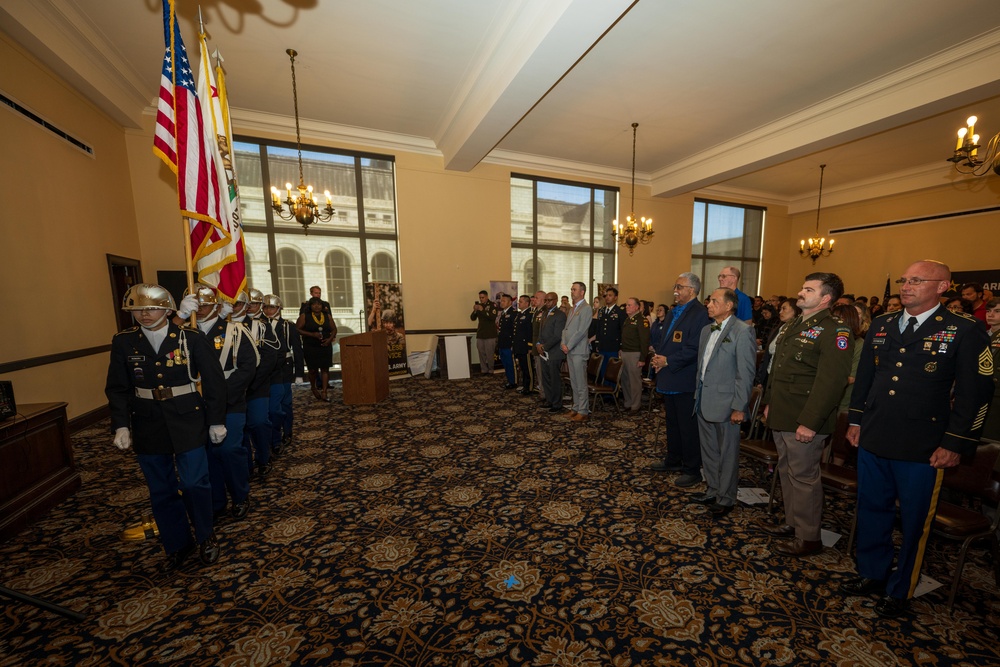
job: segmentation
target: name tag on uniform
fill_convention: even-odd
[[[873,346],[885,344],[886,340],[886,333],[880,333],[876,333],[872,341]]]
[[[143,355],[130,355],[126,358],[128,362],[144,362],[147,358]]]

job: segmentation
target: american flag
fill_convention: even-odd
[[[162,71],[153,150],[177,175],[179,206],[182,215],[191,219],[192,258],[195,263],[227,245],[230,239],[223,222],[227,220],[223,207],[216,166],[206,146],[204,119],[196,92],[192,70],[176,19],[173,0],[163,0],[165,52]]]

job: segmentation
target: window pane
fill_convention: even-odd
[[[544,267],[541,277],[540,289],[557,292],[560,296],[564,295],[569,296],[571,284],[577,281],[583,282],[587,287],[587,294],[590,295],[594,288],[590,271],[590,253],[586,251],[578,251],[538,250],[538,258],[540,265]]]
[[[257,225],[262,226],[266,224],[264,191],[260,158],[260,145],[242,142],[234,142],[236,171],[240,192],[241,209],[243,224],[252,226]],[[267,262],[267,251],[262,256]]]
[[[574,247],[591,246],[591,229],[590,208],[591,188],[537,181],[538,195],[538,244],[561,245]]]
[[[364,194],[365,226],[365,232],[390,233],[395,234],[396,227],[394,191],[394,165],[393,161],[365,158],[361,158],[362,190]]]
[[[532,263],[532,250],[524,248],[511,248],[511,280],[516,281],[520,289],[538,291],[533,286],[539,277],[533,275],[534,271]]]
[[[398,282],[397,261],[396,257],[397,251],[395,241],[376,239],[368,239],[367,246],[370,282]]]
[[[353,308],[353,286],[351,262],[350,257],[342,250],[336,249],[327,253],[325,260],[327,292],[327,298],[333,310]]]
[[[760,258],[763,228],[764,211],[755,209],[746,209],[746,221],[743,254],[744,257],[751,258]]]
[[[265,232],[256,232],[249,230],[245,230],[244,237],[244,242],[247,253],[246,259],[248,286],[259,290],[265,294],[274,293],[276,288],[272,281],[269,260],[268,237]]]
[[[594,239],[594,248],[615,249],[615,241],[612,232],[612,223],[617,217],[617,191],[595,189],[594,216],[595,220]]]
[[[708,224],[705,255],[740,257],[742,249],[744,211],[743,207],[735,207],[710,204],[708,208]]]
[[[594,258],[594,270],[595,272],[594,279],[596,283],[615,283],[615,266],[616,256],[614,252],[608,253],[595,253]],[[596,285],[593,285],[594,289],[596,289]],[[620,303],[624,301],[623,298]]]
[[[759,262],[744,261],[743,266],[742,283],[741,290],[752,297],[759,293],[759,272],[760,266]]]
[[[525,179],[511,178],[511,238],[513,242],[524,242],[531,243],[533,239],[533,181]]]
[[[306,185],[313,185],[316,201],[321,207],[325,205],[324,190],[330,190],[333,208],[337,211],[330,222],[318,223],[331,228],[357,230],[357,204],[354,157],[329,153],[302,151],[303,179]],[[270,183],[266,190],[270,202],[270,186],[276,187],[283,202],[287,196],[286,186],[290,184],[293,198],[298,196],[297,187],[299,180],[297,149],[269,146],[267,148]],[[300,228],[299,222],[284,220],[276,215],[274,221],[277,228]]]
[[[734,264],[732,261],[724,259],[713,259],[707,258],[704,262],[704,268],[703,273],[700,277],[702,278],[702,288],[699,297],[702,301],[707,296],[715,289],[719,287],[719,281],[717,277],[725,266],[730,266]]]
[[[288,247],[279,247],[277,251],[278,295],[282,302],[283,310],[295,311],[293,317],[297,318],[300,303],[308,298],[303,275],[303,266],[302,255],[295,249]]]
[[[694,210],[692,226],[692,255],[705,255],[704,235],[706,208],[706,203],[697,201],[694,204]],[[698,273],[696,270],[691,272]]]

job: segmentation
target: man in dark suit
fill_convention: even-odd
[[[882,315],[871,324],[859,362],[850,409],[849,442],[858,447],[858,514],[857,559],[859,578],[842,585],[847,594],[885,593],[873,610],[882,617],[898,617],[907,609],[919,576],[926,541],[930,530],[945,469],[958,465],[961,455],[975,449],[992,393],[993,361],[985,328],[969,315],[953,313],[939,304],[939,297],[950,288],[951,272],[947,266],[934,260],[913,263],[898,282],[903,310]],[[903,540],[893,569],[893,532],[898,502]]]
[[[663,395],[666,419],[667,454],[665,460],[654,463],[651,467],[655,472],[682,472],[673,484],[680,487],[691,487],[701,482],[701,455],[697,424],[694,412],[694,395],[696,379],[698,344],[701,330],[711,322],[705,307],[698,299],[701,285],[700,278],[691,272],[681,273],[673,287],[676,305],[671,311],[671,320],[666,333],[656,349],[652,364],[656,371],[657,392]]]
[[[532,386],[534,373],[529,358],[529,352],[532,346],[532,324],[534,316],[533,309],[530,305],[531,299],[526,295],[520,295],[518,302],[518,310],[515,321],[513,347],[513,353],[521,386],[517,389],[518,393],[529,394],[533,392]]]
[[[105,391],[108,398],[115,446],[124,451],[133,446],[149,489],[152,510],[167,557],[163,570],[177,570],[198,546],[203,563],[217,562],[220,549],[212,527],[212,502],[207,447],[225,442],[227,394],[224,372],[201,331],[182,329],[167,319],[175,308],[170,294],[159,285],[139,284],[128,289],[121,309],[132,312],[139,326],[125,330],[113,338]],[[202,392],[198,391],[195,381],[200,379]]]
[[[697,384],[695,402],[703,466],[707,487],[706,491],[693,497],[694,502],[710,506],[712,514],[720,517],[730,512],[736,504],[740,431],[753,383],[756,359],[756,342],[752,326],[734,317],[739,298],[732,289],[718,288],[710,296],[707,311],[714,322],[702,330],[699,341]]]
[[[513,301],[511,296],[503,293],[500,298],[500,311],[498,317],[498,336],[497,343],[498,353],[505,372],[505,389],[515,389],[516,383],[513,355],[513,346],[514,332],[517,313],[512,306]]]
[[[544,298],[543,309],[547,309],[547,314],[542,324],[536,346],[536,351],[541,361],[542,367],[543,393],[544,403],[552,413],[559,413],[563,411],[562,398],[562,387],[561,366],[565,356],[561,348],[561,340],[562,332],[566,322],[566,314],[557,306],[558,296],[555,292],[548,292]]]

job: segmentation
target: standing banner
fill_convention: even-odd
[[[516,307],[518,296],[518,281],[490,281],[490,294],[498,311],[502,310],[500,303],[500,295],[505,293],[511,296]]]
[[[950,298],[961,295],[961,288],[963,284],[972,282],[981,284],[985,290],[991,292],[994,296],[1000,296],[1000,270],[996,269],[982,269],[984,270],[964,271],[952,271],[951,287],[943,296]]]
[[[367,331],[384,330],[386,334],[389,376],[409,374],[405,337],[405,326],[401,284],[395,283],[378,282],[376,283],[365,283],[365,301],[367,316]]]

